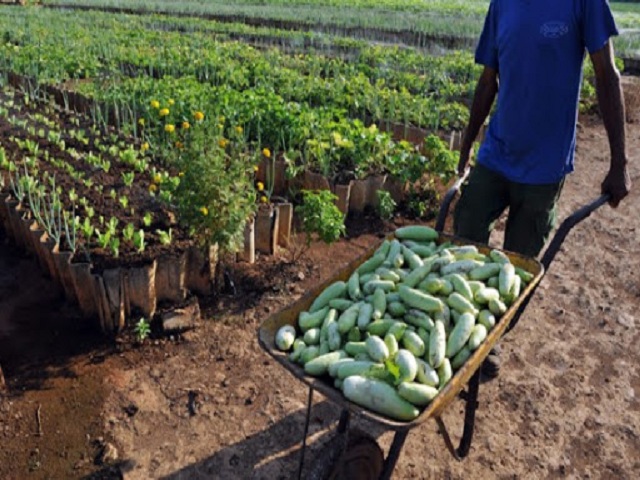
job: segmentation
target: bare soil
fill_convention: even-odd
[[[289,256],[260,257],[256,265],[236,264],[230,271],[237,293],[202,302],[204,319],[197,329],[172,339],[152,338],[139,347],[126,336],[109,345],[85,331],[72,308],[64,305],[32,263],[7,246],[0,247],[0,359],[10,390],[0,398],[0,478],[249,479],[287,479],[296,477],[308,390],[259,348],[256,332],[261,322],[376,243],[387,226],[370,224],[366,218],[353,221],[350,237],[330,246],[316,244],[295,264],[286,263]],[[628,124],[628,146],[635,189],[617,210],[605,206],[571,233],[516,329],[503,339],[503,369],[498,379],[481,385],[474,443],[468,458],[459,463],[449,455],[433,421],[411,430],[393,478],[527,478],[601,478],[634,479],[640,477],[640,364],[638,308],[640,299],[640,129],[637,124]],[[582,118],[579,131],[576,172],[569,177],[561,198],[561,219],[599,195],[600,182],[608,169],[608,145],[602,123],[593,118]],[[341,410],[316,393],[311,419],[308,460],[331,438]],[[464,402],[457,400],[442,417],[455,436],[461,429]],[[393,435],[364,421],[356,421],[357,427],[376,437],[386,453]],[[96,465],[96,459],[106,443],[114,447],[118,458],[106,465]],[[38,435],[37,406],[40,410],[42,434]],[[500,244],[500,226],[491,241]]]

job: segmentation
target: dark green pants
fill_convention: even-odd
[[[504,240],[504,249],[535,258],[542,249],[555,225],[556,218],[557,202],[563,186],[564,180],[554,184],[542,185],[529,185],[509,181],[501,175],[481,165],[475,165],[463,190],[454,214],[454,229],[456,236],[484,244],[488,243],[490,234],[498,218],[508,207],[509,211]]]

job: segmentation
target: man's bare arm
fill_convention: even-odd
[[[620,79],[620,74],[615,65],[613,47],[610,41],[603,48],[590,55],[594,67],[598,102],[609,141],[611,158],[610,169],[601,186],[602,193],[610,194],[611,198],[610,203],[615,208],[623,198],[628,195],[631,185],[627,169],[627,160],[625,138],[625,115],[622,89]]]
[[[495,69],[485,66],[476,86],[468,125],[462,141],[458,171],[461,176],[467,167],[472,146],[482,125],[489,114],[498,90],[498,73]]]

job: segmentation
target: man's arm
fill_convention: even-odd
[[[590,55],[594,67],[598,102],[609,141],[611,157],[610,169],[601,186],[602,193],[609,194],[611,198],[610,203],[611,207],[617,207],[619,203],[629,192],[631,184],[627,169],[627,160],[625,140],[625,115],[622,91],[619,72],[615,66],[612,42],[607,42],[603,48]]]
[[[489,114],[496,95],[498,90],[498,74],[496,70],[490,67],[485,66],[476,86],[468,125],[462,142],[458,167],[458,172],[461,176],[466,169],[469,159],[471,149],[481,127]]]

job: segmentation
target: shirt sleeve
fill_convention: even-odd
[[[582,23],[583,33],[583,40],[587,49],[590,54],[600,50],[612,36],[618,35],[618,31],[610,8],[608,0],[584,0],[584,6]]]
[[[495,1],[491,1],[488,12],[486,16],[483,29],[475,53],[475,62],[478,64],[490,67],[498,70],[499,64],[497,42],[497,17]]]

